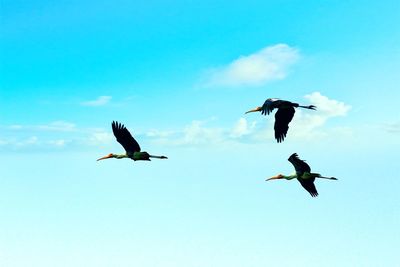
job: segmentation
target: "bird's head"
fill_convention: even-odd
[[[285,175],[279,174],[278,175],[271,177],[265,180],[267,181],[279,179],[283,179],[285,177],[283,176]]]
[[[253,109],[246,112],[245,113],[245,114],[253,112],[257,112],[261,111],[262,107],[257,107]]]
[[[97,161],[111,158],[115,158],[117,156],[111,153],[107,155],[98,159],[97,160]]]

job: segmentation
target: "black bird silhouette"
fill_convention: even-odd
[[[319,178],[333,180],[338,180],[334,177],[325,177],[318,173],[311,173],[311,169],[309,165],[303,160],[298,157],[297,153],[293,153],[287,160],[292,163],[297,173],[287,176],[280,174],[267,179],[267,181],[277,179],[283,179],[290,180],[296,178],[305,189],[310,193],[312,197],[319,196],[314,183],[315,178]]]
[[[252,112],[256,112],[261,111],[261,115],[269,115],[276,107],[278,110],[275,115],[275,125],[274,123],[275,138],[279,144],[281,142],[285,139],[289,128],[289,124],[293,118],[295,112],[295,108],[300,107],[302,108],[315,110],[316,106],[312,105],[306,106],[299,105],[299,104],[284,100],[280,100],[276,98],[268,98],[261,107],[256,108],[248,111],[245,114]]]
[[[150,161],[150,158],[167,159],[167,156],[157,156],[151,155],[145,151],[141,152],[141,149],[137,141],[133,137],[126,127],[122,124],[113,120],[112,124],[112,128],[114,135],[119,143],[122,145],[126,152],[125,154],[113,154],[111,153],[103,157],[98,159],[98,161],[104,159],[115,158],[119,159],[124,158],[129,158],[135,161],[138,160],[145,160]]]

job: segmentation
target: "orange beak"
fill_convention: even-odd
[[[282,179],[282,176],[278,175],[274,176],[270,178],[269,178],[265,180],[268,181],[278,179]]]
[[[106,159],[113,158],[113,154],[110,154],[108,155],[98,159],[96,160],[98,161]]]
[[[250,110],[244,113],[247,114],[248,113],[261,111],[261,107],[257,107],[257,108]]]

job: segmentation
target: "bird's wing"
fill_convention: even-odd
[[[298,180],[303,187],[304,188],[309,192],[312,197],[314,197],[318,196],[318,193],[315,186],[314,182],[315,178],[311,179],[298,179]]]
[[[275,134],[275,139],[276,139],[278,143],[282,142],[286,136],[289,128],[289,124],[294,116],[295,110],[292,106],[287,108],[279,108],[275,115],[275,122],[274,126]]]
[[[303,160],[302,160],[299,158],[297,153],[293,153],[288,159],[289,162],[291,162],[295,169],[297,174],[301,176],[304,172],[306,172],[310,173],[311,171],[311,169],[309,165]]]
[[[275,101],[271,99],[267,99],[264,103],[261,108],[261,114],[264,115],[268,115],[272,112],[275,107],[274,103]]]
[[[121,144],[128,154],[131,153],[136,152],[140,152],[141,148],[137,142],[132,136],[126,127],[122,124],[118,122],[113,121],[112,124],[112,128],[114,135],[119,143]]]

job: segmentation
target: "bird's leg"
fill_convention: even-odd
[[[149,158],[153,158],[164,159],[169,159],[165,156],[159,156],[153,155],[149,155]]]
[[[316,110],[316,106],[312,105],[306,106],[299,105],[299,107],[306,108],[307,109]]]
[[[326,177],[322,176],[318,176],[315,178],[319,178],[333,180],[339,180],[337,178],[333,177]]]

